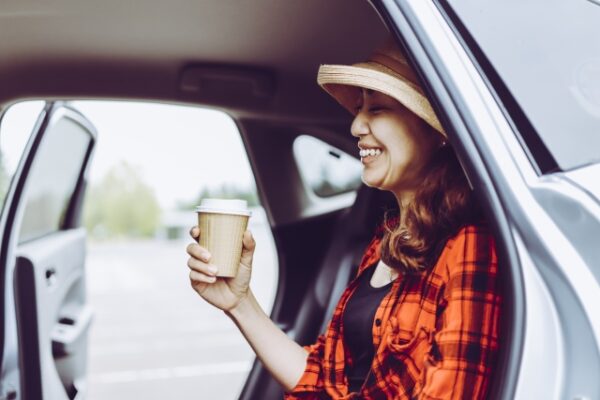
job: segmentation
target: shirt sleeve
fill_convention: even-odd
[[[497,261],[494,239],[484,227],[470,226],[463,229],[458,235],[450,250],[447,261],[447,282],[440,305],[442,311],[438,314],[437,321],[438,328],[433,339],[432,349],[426,359],[423,374],[422,390],[417,399],[481,399],[485,398],[498,350],[498,325],[501,301],[497,275]]]
[[[325,334],[321,334],[317,339],[316,343],[308,346],[304,346],[304,348],[308,353],[307,363],[303,374],[294,388],[289,392],[284,393],[284,400],[297,400],[320,399],[317,394],[323,390],[323,380],[321,370],[323,359],[325,340]]]

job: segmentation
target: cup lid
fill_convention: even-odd
[[[244,215],[250,216],[251,212],[248,210],[247,201],[239,199],[215,199],[205,198],[207,199],[202,199],[201,204],[196,208],[196,212],[217,213]]]

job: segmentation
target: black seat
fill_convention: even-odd
[[[396,200],[392,194],[363,186],[358,191],[355,203],[339,220],[335,229],[331,244],[323,260],[321,267],[312,287],[302,302],[296,319],[290,334],[297,342],[304,345],[314,343],[318,335],[324,332],[328,323],[332,316],[336,305],[344,290],[356,272],[366,247],[372,238],[377,224],[381,222],[384,211],[396,206]]]

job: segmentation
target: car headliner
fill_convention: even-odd
[[[249,1],[215,0],[196,1],[188,0],[129,2],[110,0],[99,2],[60,0],[46,3],[32,0],[11,0],[3,2],[0,14],[0,106],[25,98],[78,98],[145,99],[174,102],[204,104],[225,110],[235,117],[253,117],[325,122],[348,118],[345,112],[316,85],[315,77],[319,63],[349,63],[362,60],[386,34],[385,28],[374,10],[366,0],[304,0],[300,1],[258,0]],[[227,73],[201,89],[186,90],[182,88],[182,72],[187,68],[207,65],[222,69]],[[253,92],[242,93],[232,88],[247,77],[246,71],[250,71],[250,86],[265,77],[271,80],[272,86],[266,85],[266,92],[256,98]]]

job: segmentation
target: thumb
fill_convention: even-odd
[[[244,265],[250,269],[252,265],[253,255],[256,245],[256,243],[252,235],[251,231],[246,230],[243,235],[243,239],[242,241],[243,245],[240,263]]]

